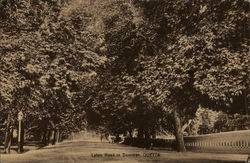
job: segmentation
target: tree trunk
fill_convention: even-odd
[[[48,129],[47,132],[47,137],[46,135],[47,139],[47,144],[50,144],[51,138],[51,129]]]
[[[141,139],[143,139],[143,133],[144,135],[143,130],[144,129],[140,128],[138,129],[138,133],[137,137]]]
[[[148,130],[145,130],[144,134],[145,136],[144,142],[144,146],[147,150],[149,148],[150,144],[150,135]]]
[[[12,138],[13,132],[13,128],[11,126],[11,116],[9,113],[8,116],[6,130],[5,134],[4,149],[4,153],[9,154],[10,152]]]
[[[23,152],[24,138],[24,124],[22,121],[18,123],[22,124],[21,125],[20,128],[21,126],[20,135],[17,136],[20,136],[20,143],[18,140],[18,153],[22,153]]]
[[[55,145],[55,137],[56,139],[55,133],[55,129],[52,129],[51,132],[51,138],[50,138],[52,146],[53,145]]]
[[[62,134],[63,136],[62,132],[59,132],[59,142],[62,142],[63,140]]]
[[[47,131],[48,133],[47,129],[44,129],[43,131],[43,135],[42,142],[43,144],[47,144]]]
[[[7,129],[9,131],[6,131],[5,139],[4,152],[4,153],[9,154],[10,152],[12,142],[13,128],[11,127]]]
[[[51,120],[49,120],[50,127],[50,131],[49,134],[50,132],[49,137],[49,142],[48,140],[49,144],[54,145],[55,143],[55,125],[53,121]]]
[[[60,137],[60,131],[61,130],[57,129],[56,134],[56,142],[57,144],[60,140],[59,141]]]
[[[40,130],[40,142],[44,143],[44,131]]]
[[[175,127],[175,134],[177,146],[179,152],[185,152],[186,150],[185,148],[183,134],[182,127],[179,113],[177,112],[179,111],[174,110],[174,111],[173,115],[174,113]]]
[[[132,131],[129,131],[129,137],[132,138],[133,138],[133,136]]]
[[[40,126],[42,133],[42,142],[44,145],[47,144],[47,140],[48,128],[48,120],[47,119],[43,119],[40,124]]]

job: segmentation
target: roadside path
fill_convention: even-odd
[[[167,151],[159,150],[161,151],[149,150],[142,149],[140,148],[132,147],[120,144],[111,144],[106,142],[102,142],[95,140],[76,140],[72,141],[66,141],[59,144],[53,146],[49,146],[22,154],[0,155],[0,163],[83,163],[108,162],[129,163],[146,162],[169,163],[239,163],[243,163],[247,160],[247,155],[234,154],[200,153],[194,153],[190,152],[184,153],[185,154],[171,151]]]

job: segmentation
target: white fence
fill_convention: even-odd
[[[189,136],[184,138],[186,148],[190,151],[209,152],[213,152],[234,153],[250,153],[250,130],[242,130],[240,131],[236,131],[219,133],[195,136]]]

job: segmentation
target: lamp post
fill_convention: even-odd
[[[23,132],[23,121],[22,123],[23,119],[23,115],[24,116],[21,110],[18,114],[19,129],[18,130],[18,153],[22,153],[23,151],[23,138],[24,138],[23,134],[22,130]]]

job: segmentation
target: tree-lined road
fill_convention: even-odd
[[[24,0],[2,0],[0,7],[0,137],[0,143],[4,143],[6,154],[10,149],[13,132],[22,125],[26,132],[19,132],[19,145],[23,140],[24,134],[26,140],[41,140],[43,144],[53,143],[68,137],[71,133],[93,128],[99,133],[106,133],[114,135],[126,134],[130,136],[137,132],[138,138],[153,138],[158,134],[169,133],[176,137],[176,146],[179,151],[186,151],[183,135],[193,135],[236,130],[249,130],[248,108],[250,99],[249,88],[249,53],[250,31],[249,12],[250,2],[246,0],[239,0],[231,1],[219,0],[213,3],[209,1],[167,0],[169,1],[141,0],[119,1],[115,0],[101,1],[79,0],[53,0],[48,1]],[[75,154],[90,160],[98,160],[89,156],[88,150],[92,149],[92,145],[100,147],[104,144],[91,144],[79,142],[83,146],[79,149],[73,144],[58,149],[54,148],[57,153],[66,155],[67,159],[71,160],[68,148],[73,148],[74,160],[78,158]],[[21,110],[23,114],[22,123],[17,123],[18,114]],[[183,126],[188,121],[189,126],[184,134]],[[127,158],[134,160],[147,160],[152,158]],[[152,159],[166,159],[164,154],[159,158]],[[49,159],[50,153],[45,157],[40,158]],[[43,153],[49,150],[55,156],[51,150],[46,148]],[[124,158],[112,158],[124,160]],[[101,160],[108,158],[97,158]]]
[[[188,152],[184,154],[171,151],[165,151],[147,150],[139,148],[127,146],[119,144],[111,144],[106,142],[102,142],[95,140],[77,140],[73,141],[66,141],[62,143],[58,144],[54,146],[48,146],[44,148],[37,150],[28,152],[23,154],[19,154],[1,155],[0,163],[82,163],[109,162],[130,163],[143,162],[178,163],[238,163],[246,161],[247,155],[231,154],[220,154],[198,153],[194,153]]]

